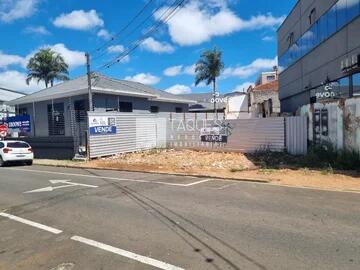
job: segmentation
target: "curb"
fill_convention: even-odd
[[[175,176],[184,176],[200,178],[202,179],[207,178],[222,180],[228,181],[232,181],[260,183],[266,184],[267,183],[271,183],[271,181],[269,180],[264,179],[246,178],[242,178],[240,179],[236,178],[216,177],[204,175],[196,174],[169,173],[165,172],[148,171],[134,170],[129,170],[116,168],[96,167],[81,167],[73,165],[59,165],[43,164],[39,164],[35,162],[34,165],[41,166],[53,167],[64,168],[85,169],[100,170],[112,171],[127,172],[143,173],[148,174],[172,175]]]

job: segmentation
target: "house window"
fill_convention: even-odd
[[[176,107],[175,110],[176,113],[182,113],[183,111],[184,110],[180,107]]]
[[[153,113],[159,113],[159,107],[157,106],[151,106],[150,108],[150,112]]]
[[[133,104],[130,102],[119,102],[119,111],[122,112],[133,112]]]
[[[74,102],[75,117],[77,122],[81,122],[86,120],[87,115],[86,114],[86,104],[85,100],[78,100]]]
[[[55,104],[48,104],[48,130],[49,136],[64,136],[65,134],[65,128],[64,107],[64,103],[57,103]]]
[[[313,8],[310,13],[309,18],[309,24],[312,25],[315,23],[316,19],[316,10],[317,9]]]
[[[275,79],[275,75],[270,75],[272,76],[267,76],[267,81],[274,81]]]
[[[19,115],[27,115],[28,113],[27,108],[19,108]]]

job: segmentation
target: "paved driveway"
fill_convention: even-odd
[[[85,269],[89,270],[110,269],[307,269],[359,269],[360,261],[360,194],[301,189],[242,182],[231,182],[213,179],[138,173],[59,168],[35,166],[31,167],[8,167],[0,169],[0,269],[49,270]]]

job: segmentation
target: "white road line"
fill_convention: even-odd
[[[173,265],[160,261],[147,257],[140,255],[124,250],[117,248],[89,239],[79,236],[74,236],[70,239],[93,247],[94,247],[125,257],[142,263],[156,267],[160,269],[167,270],[184,270],[184,268],[177,267]]]
[[[5,217],[18,222],[34,227],[42,230],[50,232],[54,234],[58,234],[62,233],[62,231],[48,226],[25,219],[15,216],[2,212],[1,214],[0,212],[0,216]]]
[[[214,180],[212,179],[206,179],[199,181],[188,184],[183,185],[186,187],[187,187],[196,185],[207,182]]]
[[[211,179],[207,179],[200,181],[192,183],[186,184],[173,183],[157,181],[142,180],[132,179],[123,178],[107,177],[103,176],[87,175],[82,174],[66,173],[49,171],[33,170],[23,169],[5,168],[1,168],[4,169],[16,171],[20,171],[38,173],[42,173],[58,175],[74,176],[79,177],[94,178],[99,179],[103,179],[117,181],[140,182],[138,183],[150,183],[162,185],[174,186],[183,187],[187,187],[195,185],[206,182],[211,181]]]

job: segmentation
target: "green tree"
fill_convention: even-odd
[[[224,64],[222,60],[222,53],[217,47],[213,48],[215,49],[204,52],[199,60],[196,64],[195,71],[196,75],[195,82],[196,87],[200,83],[204,81],[208,85],[212,84],[213,88],[213,95],[216,99],[216,85],[217,77],[219,77],[221,73],[224,68]],[[216,102],[214,102],[214,110],[216,114]]]
[[[63,57],[49,48],[39,50],[33,57],[31,57],[28,63],[27,68],[28,69],[26,82],[29,86],[30,81],[35,80],[39,83],[40,81],[44,81],[46,88],[48,88],[49,84],[53,87],[55,79],[56,80],[64,81],[69,79],[68,74],[69,74],[68,70],[68,66],[65,62]]]

